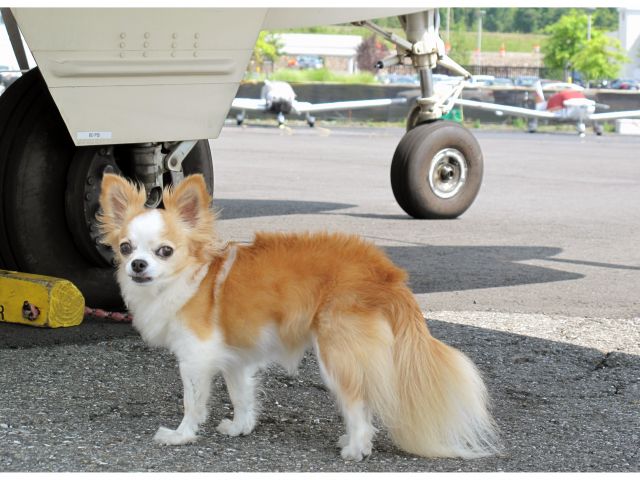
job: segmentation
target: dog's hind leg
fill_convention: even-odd
[[[381,388],[393,381],[388,368],[393,338],[387,323],[376,315],[361,316],[349,315],[336,315],[320,319],[315,341],[315,348],[322,378],[328,387],[336,397],[345,422],[346,432],[338,441],[343,459],[359,461],[371,454],[373,437],[376,431],[372,424],[372,413],[378,406],[371,403],[373,390]]]
[[[159,443],[171,445],[178,445],[192,442],[196,440],[198,427],[207,419],[207,404],[210,394],[212,375],[212,371],[200,362],[180,362],[179,367],[184,389],[184,416],[182,421],[176,430],[172,430],[164,427],[160,427],[154,437],[154,440]]]
[[[340,408],[345,423],[346,433],[339,438],[338,445],[341,449],[341,454],[344,459],[358,461],[371,454],[373,437],[376,431],[372,424],[371,413],[361,396],[353,384],[348,384],[355,379],[346,378],[343,372],[339,372],[334,362],[342,360],[333,357],[327,359],[326,363],[322,360],[321,347],[317,345],[316,349],[321,376],[328,388],[334,395]]]
[[[245,367],[231,368],[223,373],[228,392],[234,408],[233,420],[225,419],[221,421],[217,428],[218,432],[230,436],[247,435],[254,429],[256,422],[255,376],[255,367],[246,366]]]

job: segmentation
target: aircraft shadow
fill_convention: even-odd
[[[223,199],[214,199],[213,205],[221,212],[219,218],[223,220],[228,219],[253,218],[254,217],[302,214],[314,214],[353,207],[356,205],[330,202],[279,200],[245,199]]]
[[[447,246],[426,245],[418,246],[384,247],[385,251],[395,263],[408,271],[412,290],[417,293],[445,292],[553,282],[580,279],[585,275],[565,271],[519,263],[524,261],[539,259],[549,260],[563,251],[559,248],[532,246]]]

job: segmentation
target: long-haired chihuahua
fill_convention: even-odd
[[[488,394],[477,368],[463,353],[431,337],[420,309],[407,285],[407,273],[393,264],[381,250],[355,236],[336,233],[271,234],[259,232],[251,244],[221,243],[215,231],[216,216],[202,175],[190,175],[174,189],[164,189],[164,209],[145,209],[145,191],[117,175],[105,174],[100,198],[103,241],[112,247],[118,262],[117,279],[125,302],[133,316],[133,325],[149,345],[166,347],[177,356],[184,389],[184,417],[176,430],[160,427],[154,438],[158,443],[176,445],[195,441],[198,428],[207,418],[207,405],[213,376],[222,372],[234,410],[232,419],[222,419],[216,430],[230,436],[250,434],[257,424],[256,371],[274,361],[294,372],[305,351],[313,349],[325,384],[335,396],[345,422],[346,433],[338,439],[343,459],[358,461],[371,454],[374,434],[373,417],[377,417],[400,449],[422,456],[475,458],[497,452],[496,427],[488,411]]]

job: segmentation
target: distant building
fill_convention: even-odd
[[[630,60],[630,63],[624,64],[620,74],[620,78],[629,78],[640,79],[640,9],[624,8],[619,8],[619,22],[618,39],[620,40],[622,48],[625,50]]]
[[[281,47],[282,56],[277,65],[283,67],[287,66],[299,56],[318,56],[324,60],[324,66],[332,70],[353,73],[357,70],[356,59],[358,46],[362,43],[362,37],[355,35],[300,34],[293,33],[289,34],[278,34]]]

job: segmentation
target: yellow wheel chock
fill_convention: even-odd
[[[85,302],[82,294],[75,285],[68,280],[47,276],[0,270],[0,321],[42,327],[53,328],[75,326],[83,321]]]

